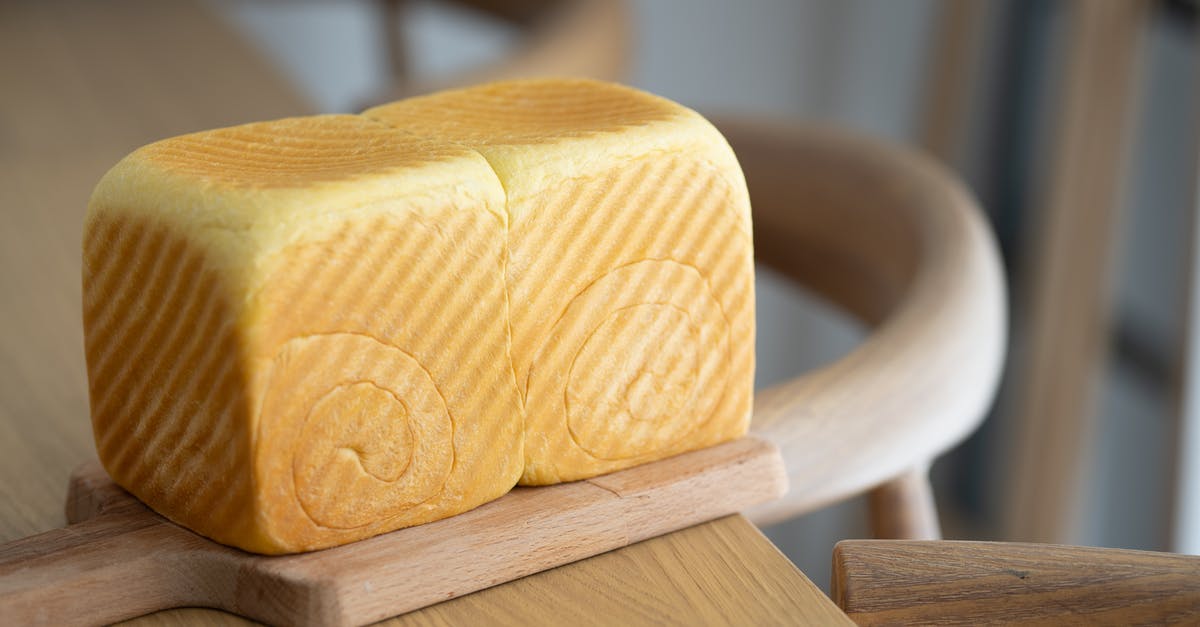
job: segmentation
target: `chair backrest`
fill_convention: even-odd
[[[752,431],[780,445],[788,465],[792,491],[785,498],[750,514],[756,522],[771,523],[840,500],[921,468],[974,431],[993,397],[1003,359],[1006,334],[1005,290],[997,249],[981,212],[965,188],[951,174],[931,160],[904,149],[843,132],[778,123],[729,119],[716,123],[733,146],[747,178],[753,210],[756,257],[874,328],[868,338],[846,357],[756,395]]]

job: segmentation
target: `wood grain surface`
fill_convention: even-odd
[[[530,625],[570,625],[574,626],[629,625],[853,625],[842,612],[742,516],[731,516],[560,567],[400,616],[381,624],[401,626],[443,626],[479,624],[519,627]],[[121,624],[142,627],[196,625],[245,625],[249,621],[231,614],[194,608],[185,608],[158,613]]]
[[[853,625],[811,581],[798,585],[794,576],[800,573],[770,542],[761,542],[761,533],[742,516],[731,516],[710,524],[693,527],[655,541],[620,550],[510,583],[514,595],[495,588],[406,615],[398,623],[408,625],[461,625],[482,614],[498,625],[556,624],[565,625],[661,624],[669,625]],[[593,599],[591,606],[583,606],[571,600],[585,597]],[[661,609],[676,608],[668,613]]]
[[[115,621],[166,608],[194,605],[216,607],[276,625],[355,625],[369,623],[736,512],[782,495],[787,485],[776,447],[755,438],[745,438],[586,481],[531,488],[519,487],[499,499],[463,514],[325,550],[284,556],[261,556],[220,545],[161,518],[114,484],[97,462],[82,465],[74,474],[66,513],[73,525],[0,546],[0,606],[7,618],[21,624],[60,625]]]
[[[1200,621],[1200,557],[1139,551],[1036,544],[972,542],[862,541],[839,542],[834,555],[833,595],[837,603],[860,625],[887,624],[959,624],[1131,625],[1196,624]]]

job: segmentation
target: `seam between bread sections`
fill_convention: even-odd
[[[525,413],[526,401],[525,394],[520,393],[513,356],[512,309],[512,302],[508,268],[511,255],[510,237],[512,226],[512,213],[509,206],[510,198],[510,192],[504,181],[490,159],[480,151],[470,146],[453,142],[447,142],[471,151],[480,156],[486,164],[502,190],[504,197],[502,253],[501,268],[502,291],[504,296],[506,345],[506,353],[512,385],[517,392],[517,398],[521,414],[522,434],[525,432]],[[524,460],[524,437],[522,436],[521,455]]]
[[[505,199],[503,253],[501,268],[505,310],[506,344],[506,351],[512,383],[518,392],[517,396],[522,418],[522,433],[524,433],[525,411],[526,402],[525,394],[520,393],[513,356],[512,343],[512,309],[508,267],[511,255],[510,241],[512,216],[509,210],[509,190],[491,162],[480,151],[475,151],[486,162],[499,183],[504,194]],[[524,456],[524,446],[522,437],[522,459]]]
[[[503,235],[502,240],[502,254],[500,267],[502,292],[504,300],[505,348],[508,368],[512,386],[516,392],[521,422],[521,459],[524,460],[524,437],[526,416],[525,412],[526,402],[525,395],[520,393],[513,356],[512,308],[508,268],[511,252],[510,239],[512,216],[509,206],[510,193],[494,164],[482,152],[467,144],[416,133],[408,129],[398,127],[382,117],[370,117],[360,113],[360,116],[382,124],[400,133],[423,140],[440,142],[457,147],[475,154],[485,163],[503,193],[504,201],[502,216]]]

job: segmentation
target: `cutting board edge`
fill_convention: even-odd
[[[787,490],[786,468],[776,445],[749,434],[729,442],[587,480],[549,486],[516,489],[497,500],[460,515],[328,549],[285,556],[257,556],[206,540],[213,555],[235,572],[214,571],[214,576],[238,577],[238,586],[212,586],[226,592],[204,604],[272,624],[364,625],[731,514],[782,496]],[[72,523],[103,515],[120,499],[133,499],[114,485],[96,460],[81,464],[72,475],[67,510]]]

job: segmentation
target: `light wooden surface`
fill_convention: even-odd
[[[661,624],[670,625],[853,625],[811,581],[797,586],[795,567],[759,534],[758,530],[742,516],[733,516],[705,525],[697,526],[636,547],[645,549],[639,555],[627,548],[556,569],[557,579],[538,575],[509,584],[517,594],[505,594],[498,588],[457,599],[402,618],[401,625],[463,625],[481,614],[497,625],[555,624],[576,626]],[[579,598],[593,598],[590,606],[571,601]],[[739,603],[739,599],[753,598],[755,603]],[[669,614],[658,609],[674,608]]]
[[[1200,623],[1200,557],[1115,549],[1012,543],[876,541],[841,541],[834,551],[833,597],[857,624],[935,624],[1155,625]]]
[[[80,243],[83,212],[92,187],[107,168],[136,146],[167,136],[244,122],[310,113],[310,107],[228,27],[191,3],[123,0],[99,4],[87,2],[0,2],[0,167],[0,291],[0,433],[0,543],[62,526],[68,476],[75,465],[94,456],[88,413],[80,323]],[[501,612],[514,624],[558,623],[561,616],[573,616],[579,624],[606,622],[606,618],[653,617],[663,622],[695,623],[702,617],[752,617],[756,623],[792,622],[791,617],[829,609],[807,580],[751,526],[737,517],[630,546],[598,558],[566,566],[408,615],[402,620],[438,622],[448,615],[459,625]],[[137,620],[149,624],[225,624],[242,620],[214,610],[190,609],[155,614]]]
[[[518,488],[495,501],[464,514],[321,551],[274,557],[254,555],[214,543],[160,517],[114,484],[97,462],[80,466],[73,478],[66,514],[74,525],[0,546],[0,605],[8,619],[24,624],[60,625],[115,621],[173,607],[196,605],[216,607],[272,624],[303,625],[357,625],[376,621],[730,514],[780,496],[787,486],[776,447],[755,438],[743,439],[585,481],[533,488]]]
[[[844,358],[756,395],[752,431],[778,445],[784,453],[792,488],[786,497],[748,513],[759,524],[781,520],[868,490],[925,465],[972,432],[992,400],[1003,356],[1005,332],[1005,292],[995,243],[974,201],[954,177],[927,157],[848,133],[768,121],[752,122],[728,119],[715,122],[731,143],[746,174],[753,209],[756,259],[776,268],[875,328],[867,340]],[[896,528],[921,528],[919,522],[897,522]],[[918,506],[908,510],[927,517]]]
[[[1066,24],[1061,45],[1064,50],[1053,129],[1052,150],[1041,197],[1032,215],[1029,240],[1035,243],[1030,265],[1022,269],[1030,286],[1023,356],[1013,369],[1019,376],[1015,392],[1013,481],[1007,504],[1006,538],[1042,542],[1068,542],[1080,511],[1085,465],[1091,447],[1096,392],[1108,352],[1115,237],[1120,225],[1124,166],[1137,86],[1139,47],[1151,4],[1144,1],[1076,0],[1062,4]]]
[[[582,627],[606,625],[853,625],[846,617],[744,518],[732,516],[551,570],[394,618],[382,624],[402,626],[449,626],[482,624],[519,627],[530,625],[566,625]],[[213,625],[243,625],[246,620],[230,614],[190,608],[162,612],[123,624],[144,626]]]

